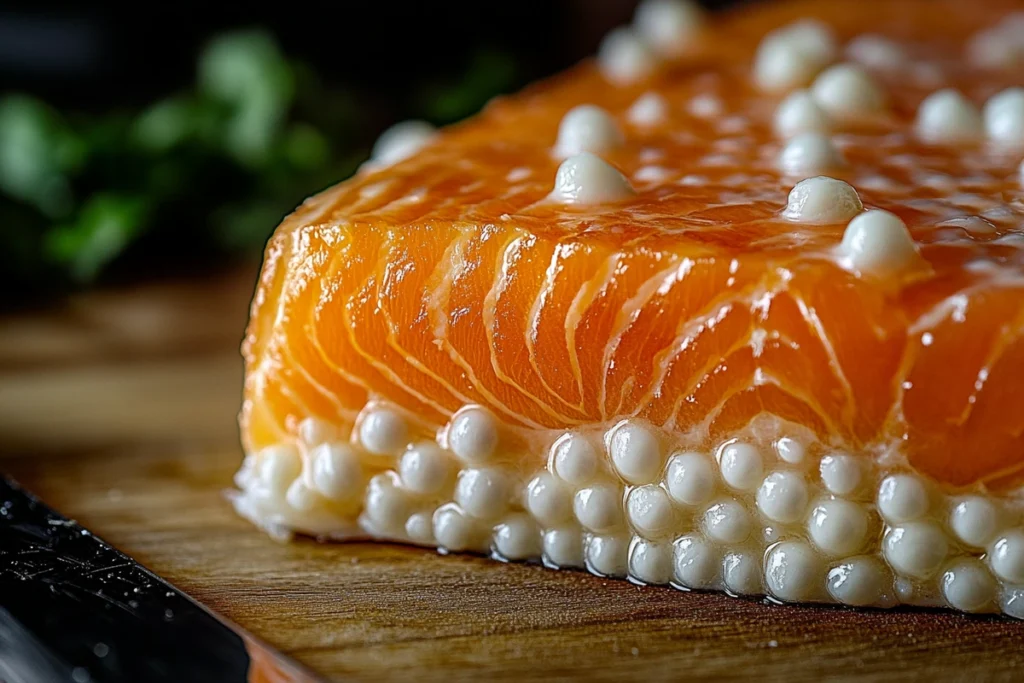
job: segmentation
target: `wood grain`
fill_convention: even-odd
[[[907,610],[889,612],[774,605],[599,579],[593,576],[380,544],[321,545],[305,540],[285,545],[272,541],[235,516],[224,496],[240,458],[234,423],[241,373],[235,350],[253,272],[246,272],[219,280],[100,295],[76,303],[0,326],[0,448],[6,456],[0,466],[48,501],[220,613],[332,680],[520,680],[524,678],[616,680],[721,680],[751,678],[767,681],[865,680],[1024,680],[1024,624],[1004,619]],[[148,326],[140,316],[165,321],[164,335],[130,329]]]

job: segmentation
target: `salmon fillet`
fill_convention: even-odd
[[[567,567],[648,583],[803,601],[879,606],[912,604],[1024,616],[1024,93],[1024,19],[1011,2],[965,3],[949,0],[766,3],[709,18],[684,1],[647,0],[632,25],[609,34],[596,59],[488,106],[480,115],[443,131],[408,123],[386,133],[358,175],[309,199],[281,224],[267,246],[244,346],[246,375],[240,434],[248,457],[238,477],[237,510],[268,530],[337,539],[373,537]]]

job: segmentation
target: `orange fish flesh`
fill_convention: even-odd
[[[656,584],[858,605],[937,605],[1024,617],[1024,91],[1024,20],[1009,1],[781,2],[706,18],[684,1],[647,0],[632,26],[609,35],[597,57],[514,96],[493,101],[479,116],[437,133],[417,124],[386,133],[373,158],[356,176],[309,199],[282,223],[268,244],[244,345],[246,378],[241,430],[247,458],[238,478],[238,511],[274,533],[386,539],[569,567]]]

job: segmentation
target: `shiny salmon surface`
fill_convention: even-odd
[[[304,417],[351,425],[369,399],[384,399],[433,429],[466,404],[486,406],[503,423],[525,433],[643,418],[702,447],[723,440],[765,412],[810,429],[827,446],[873,457],[896,455],[941,484],[956,487],[984,482],[996,490],[1018,484],[1024,471],[1024,189],[1019,171],[1024,151],[986,141],[955,145],[922,142],[912,128],[920,102],[939,88],[954,87],[979,107],[996,92],[1024,84],[1024,68],[979,68],[962,58],[969,38],[1007,13],[1014,3],[943,1],[769,3],[718,17],[686,52],[633,84],[611,84],[591,61],[509,98],[496,99],[479,116],[446,130],[414,156],[387,167],[367,167],[355,177],[308,200],[279,227],[268,245],[244,347],[246,379],[241,428],[249,453],[292,436]],[[855,187],[865,207],[889,210],[904,220],[924,261],[921,268],[869,276],[849,268],[835,254],[847,224],[796,224],[781,214],[797,177],[780,171],[776,159],[785,142],[773,131],[773,115],[785,94],[764,92],[751,81],[757,45],[768,31],[805,17],[824,20],[842,43],[867,32],[896,40],[909,57],[905,64],[871,71],[888,96],[885,114],[866,124],[836,127],[832,138],[848,163],[831,174]],[[576,207],[548,200],[560,160],[551,153],[565,112],[586,102],[611,112],[624,134],[624,143],[601,156],[628,177],[637,195],[621,201]],[[663,121],[638,126],[627,111],[649,91],[660,94],[669,105]]]

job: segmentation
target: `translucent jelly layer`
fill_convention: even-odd
[[[1024,496],[995,496],[981,491],[948,491],[913,473],[894,454],[856,455],[828,449],[802,429],[764,414],[742,433],[707,450],[687,448],[685,439],[638,420],[562,433],[507,434],[485,409],[468,405],[435,435],[415,426],[396,407],[371,402],[350,430],[310,419],[300,423],[295,441],[273,445],[247,456],[236,480],[239,490],[233,499],[238,512],[277,536],[301,533],[334,540],[372,538],[489,555],[502,560],[538,560],[553,568],[584,568],[594,574],[686,589],[718,590],[741,596],[766,596],[783,602],[826,602],[860,606],[943,606],[970,612],[1000,612],[1024,619]]]

